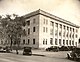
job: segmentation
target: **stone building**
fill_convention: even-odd
[[[24,15],[24,17],[26,21],[26,25],[27,26],[23,27],[26,32],[27,35],[26,36],[22,36],[20,44],[22,46],[28,46],[36,48],[46,48],[52,46],[60,46],[58,47],[63,46],[78,46],[78,39],[79,41],[78,32],[79,26],[76,25],[68,21],[63,19],[51,14],[39,9],[39,10],[32,12],[26,15]]]
[[[22,36],[21,44],[25,46],[30,46],[36,48],[45,48],[51,46],[78,46],[78,38],[79,40],[78,36],[78,32],[79,26],[76,25],[68,21],[63,19],[51,14],[39,9],[39,10],[32,12],[24,16],[24,17],[26,21],[26,26],[24,28],[26,32],[27,36],[23,37]]]

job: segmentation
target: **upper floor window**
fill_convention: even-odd
[[[36,20],[34,17],[33,21],[33,25],[36,21]]]
[[[25,38],[23,41],[23,44],[25,44]]]
[[[45,20],[44,18],[43,24],[45,24]]]
[[[35,27],[33,27],[33,32],[35,32]]]
[[[78,37],[77,33],[76,35],[76,39]]]
[[[67,27],[67,30],[69,30],[69,27]]]
[[[45,27],[43,27],[43,32],[45,32]]]
[[[63,27],[65,31],[65,26],[63,26]]]
[[[55,23],[55,27],[58,27],[58,23]]]
[[[48,20],[46,20],[46,26],[48,24]]]
[[[60,23],[60,28],[62,28],[62,25]]]
[[[76,30],[76,34],[78,32],[77,28]]]
[[[3,41],[1,41],[1,44],[3,44]]]
[[[30,33],[30,28],[28,28],[28,36]]]
[[[51,21],[50,24],[52,26],[54,26],[54,22]]]
[[[48,32],[48,28],[46,26],[46,34]]]
[[[30,20],[28,20],[27,23],[28,27],[30,24]]]
[[[73,31],[74,33],[74,29],[73,27]]]
[[[71,27],[70,30],[71,32]]]
[[[50,35],[53,35],[53,29],[50,29]]]

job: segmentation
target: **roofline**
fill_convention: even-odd
[[[80,26],[77,25],[71,22],[61,18],[51,14],[40,9],[36,11],[34,11],[26,15],[24,15],[24,18],[29,18],[36,15],[40,14],[50,18],[53,19],[57,20],[55,21],[60,21],[61,22],[69,25],[75,27],[79,28]]]

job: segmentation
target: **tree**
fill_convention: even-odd
[[[14,14],[13,13],[14,19],[11,18],[11,15],[6,15],[6,17],[1,20],[2,28],[3,26],[3,31],[5,34],[3,35],[6,35],[7,40],[8,39],[10,39],[11,43],[10,41],[10,46],[11,48],[13,43],[14,43],[18,45],[19,47],[21,37],[24,33],[24,29],[21,27],[25,26],[26,22],[25,24],[25,20],[24,17],[21,16],[21,17],[18,16]],[[26,35],[26,34],[25,33],[25,35]]]

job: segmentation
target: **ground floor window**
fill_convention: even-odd
[[[69,42],[70,46],[71,44],[71,39]]]
[[[68,40],[66,40],[66,44],[68,45]]]
[[[28,44],[30,44],[30,39],[28,39]]]
[[[35,44],[35,39],[33,39],[33,44]]]
[[[58,45],[57,39],[55,39],[55,45]]]
[[[72,45],[74,45],[74,41],[72,41]]]
[[[65,40],[63,40],[63,45],[65,45]]]
[[[61,45],[61,39],[59,39],[59,45]]]
[[[53,45],[53,38],[50,38],[50,44]]]
[[[47,39],[43,39],[43,44],[46,45],[47,45]]]

